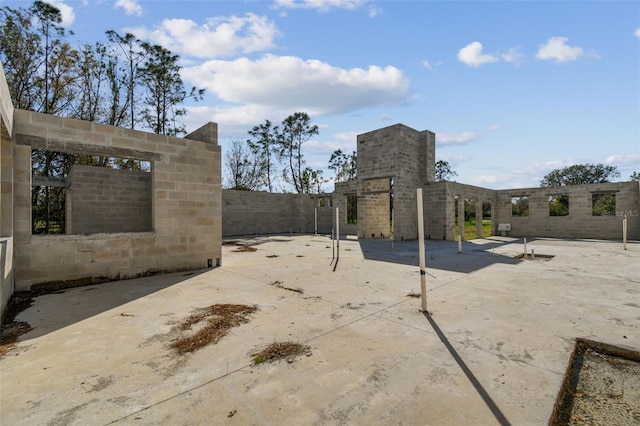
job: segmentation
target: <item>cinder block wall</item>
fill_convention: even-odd
[[[307,194],[286,194],[250,191],[222,190],[223,209],[222,226],[222,235],[227,236],[257,234],[292,233],[314,233],[314,198]],[[319,213],[319,221],[325,218]],[[325,209],[319,209],[320,213]]]
[[[358,235],[359,225],[347,223],[348,219],[347,210],[347,196],[358,196],[357,192],[358,188],[358,183],[357,179],[344,182],[339,182],[335,184],[335,190],[333,194],[333,199],[334,207],[339,207],[340,225],[340,235]],[[331,232],[331,226],[334,222],[335,218],[330,217],[328,233]],[[360,198],[356,198],[357,207],[358,211],[362,207]],[[335,210],[332,209],[335,217]]]
[[[72,169],[68,177],[69,185],[66,195],[68,206],[66,229],[67,234],[80,234],[126,232],[147,232],[152,231],[152,205],[151,172],[111,169],[107,168],[76,165]]]
[[[640,240],[640,182],[625,182],[621,183],[592,184],[546,188],[528,188],[497,191],[497,219],[494,223],[511,223],[511,230],[508,236],[519,237],[582,238],[605,239],[618,240],[622,239],[622,221],[626,212],[628,223],[628,239]],[[615,210],[606,216],[592,216],[592,197],[593,193],[615,193]],[[569,195],[569,216],[549,216],[549,199],[550,195]],[[515,196],[529,196],[529,216],[523,217],[513,217],[511,199]]]
[[[149,273],[207,268],[210,259],[213,265],[221,262],[222,216],[220,162],[220,148],[217,143],[217,124],[209,123],[183,139],[26,111],[14,110],[14,176],[15,192],[14,247],[16,290],[25,290],[36,284],[56,281],[124,278]],[[153,232],[80,235],[31,235],[31,148],[145,160],[152,163],[153,201],[152,212]]]
[[[13,106],[3,69],[0,63],[0,248],[2,255],[0,269],[0,322],[2,321],[9,299],[14,290],[13,244],[13,146],[11,137],[13,130]]]
[[[417,131],[401,124],[398,124],[362,134],[357,136],[359,194],[362,198],[358,210],[359,236],[363,238],[388,238],[390,231],[390,217],[389,182],[393,178],[393,236],[396,240],[417,238],[418,231],[417,224],[416,189],[435,180],[435,134],[427,130]]]

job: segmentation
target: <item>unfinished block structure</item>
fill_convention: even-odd
[[[184,138],[178,138],[16,109],[12,107],[5,78],[0,74],[2,180],[0,204],[0,229],[2,240],[2,311],[12,292],[51,282],[92,282],[164,272],[199,269],[219,265],[221,261],[222,216],[220,148],[217,142],[217,124],[209,123]],[[64,180],[66,195],[66,235],[32,235],[32,174],[31,155],[32,149],[140,160],[150,164],[148,173],[76,165]]]
[[[328,233],[335,228],[333,210],[338,207],[341,234],[357,235],[361,239],[379,238],[399,240],[409,240],[418,238],[416,199],[416,188],[423,188],[425,237],[432,239],[456,240],[460,234],[464,237],[465,217],[464,211],[473,210],[476,226],[473,233],[477,237],[483,237],[483,220],[491,219],[491,235],[500,235],[499,224],[507,224],[509,229],[505,234],[511,237],[585,238],[618,240],[622,239],[622,221],[627,217],[627,239],[640,240],[640,182],[629,182],[568,186],[549,188],[528,188],[495,190],[453,182],[435,182],[435,155],[436,135],[429,130],[417,131],[400,123],[357,136],[358,178],[351,181],[335,183],[334,193],[317,195],[270,194],[258,192],[224,191],[223,235],[280,232],[313,232],[316,226],[319,232]],[[560,197],[562,201],[562,211],[553,208],[553,202]],[[597,208],[603,196],[607,201],[604,207]]]

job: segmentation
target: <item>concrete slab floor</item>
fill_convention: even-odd
[[[640,350],[640,242],[629,243],[625,252],[620,242],[529,239],[527,249],[555,257],[539,261],[512,258],[523,251],[522,240],[495,237],[463,244],[463,254],[457,254],[457,242],[427,241],[428,316],[420,312],[420,299],[406,295],[420,292],[417,242],[341,239],[338,263],[332,260],[333,244],[327,236],[281,235],[233,239],[256,248],[255,252],[235,252],[235,244],[223,245],[223,267],[194,273],[178,273],[72,289],[35,298],[34,304],[17,317],[34,328],[20,338],[16,348],[0,360],[0,421],[1,425],[218,424],[258,425],[319,424],[411,424],[430,425],[493,424],[538,425],[547,424],[577,337]],[[169,348],[172,328],[198,308],[220,303],[254,304],[260,309],[218,343],[181,356]],[[296,341],[310,346],[312,354],[289,362],[252,365],[251,354],[275,341]],[[270,285],[276,281],[301,293]]]

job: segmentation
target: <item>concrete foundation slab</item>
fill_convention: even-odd
[[[463,244],[463,254],[457,254],[457,242],[427,240],[426,256],[429,316],[420,311],[420,299],[407,295],[420,289],[417,242],[341,239],[339,261],[332,260],[333,244],[327,236],[280,235],[240,238],[223,246],[223,267],[191,273],[178,273],[71,289],[34,298],[34,304],[17,317],[33,327],[0,362],[0,423],[13,425],[100,424],[425,424],[429,425],[488,424],[547,425],[577,337],[637,350],[640,346],[640,243],[628,243],[626,252],[618,242],[541,239],[527,240],[528,250],[555,256],[545,263],[512,258],[522,252],[522,240],[497,237]],[[255,304],[260,310],[216,344],[182,356],[169,348],[173,327],[199,308],[218,303]],[[312,355],[270,364],[252,365],[251,354],[271,343],[286,340],[310,345]],[[234,252],[237,243],[257,248],[254,252]]]

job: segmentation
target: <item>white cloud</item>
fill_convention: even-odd
[[[143,11],[142,7],[138,4],[137,0],[117,0],[115,3],[114,8],[122,8],[125,12],[126,15],[130,15],[141,16]]]
[[[436,136],[436,145],[465,145],[473,141],[479,137],[478,133],[467,131],[466,132],[452,133],[438,133]]]
[[[474,67],[478,67],[484,64],[498,62],[499,58],[493,55],[483,54],[483,47],[481,43],[477,41],[475,41],[465,46],[459,50],[457,56],[458,60],[464,63],[469,66]]]
[[[368,16],[371,18],[373,18],[381,14],[382,13],[382,9],[375,5],[370,5],[368,8]]]
[[[430,71],[434,70],[433,69],[429,61],[427,60],[423,60],[422,63],[423,66]]]
[[[456,166],[460,163],[463,162],[468,161],[472,158],[470,156],[463,154],[441,154],[443,155],[438,155],[438,156],[437,160],[441,160],[446,161],[450,164],[451,168]]]
[[[624,167],[622,166],[627,166],[640,167],[640,154],[614,154],[606,158],[604,162],[608,165],[619,166]]]
[[[274,40],[279,34],[275,24],[263,16],[248,13],[241,17],[236,16],[209,18],[204,24],[200,25],[190,19],[166,19],[156,28],[149,30],[144,27],[132,28],[127,30],[139,38],[153,41],[176,53],[201,58],[211,58],[232,56],[241,53],[247,53],[263,51],[275,47]]]
[[[513,63],[517,65],[521,65],[524,60],[524,56],[520,51],[520,47],[513,47],[515,48],[510,48],[507,52],[500,55],[503,61],[507,62],[508,63]]]
[[[327,115],[338,114],[374,106],[400,104],[405,101],[409,87],[409,81],[402,71],[392,66],[382,67],[370,65],[367,69],[357,68],[347,69],[339,68],[318,60],[305,60],[292,56],[277,56],[268,54],[259,59],[240,58],[232,61],[212,60],[197,66],[183,68],[183,77],[212,93],[222,100],[237,105],[252,105],[266,108],[271,111],[287,111],[287,115],[295,111],[305,111],[311,115]],[[272,112],[266,116],[273,117]],[[259,121],[265,118],[264,114]]]
[[[62,20],[61,25],[65,28],[70,27],[75,21],[75,13],[73,7],[67,5],[64,1],[60,0],[47,0],[47,4],[48,3],[54,6],[60,10]]]
[[[635,36],[639,38],[640,38],[640,27],[636,29],[634,33]]]
[[[554,60],[557,62],[565,62],[575,60],[581,57],[584,53],[583,48],[570,46],[566,44],[569,40],[567,37],[551,37],[545,45],[541,45],[535,57],[541,60]]]
[[[355,10],[362,6],[365,2],[365,0],[275,0],[272,6],[275,9],[314,9],[319,12],[327,12],[333,9],[340,9]],[[375,10],[372,15],[371,6],[369,9],[369,16],[374,17],[379,11]]]
[[[488,127],[488,130],[491,131],[495,131],[500,129],[500,126],[498,125],[492,125]]]

